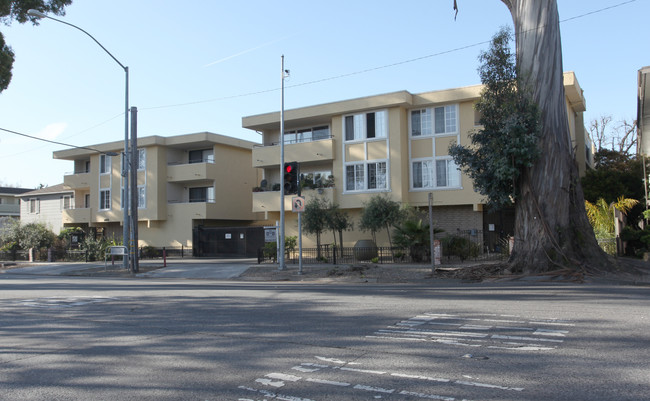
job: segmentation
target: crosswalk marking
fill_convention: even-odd
[[[552,350],[563,344],[570,332],[567,328],[575,327],[574,323],[558,319],[527,319],[511,315],[499,315],[489,314],[479,315],[445,314],[428,313],[418,315],[414,317],[379,330],[365,338],[385,339],[395,341],[417,341],[467,347],[483,347],[495,349],[507,349],[525,351],[537,351]]]

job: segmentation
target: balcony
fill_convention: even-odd
[[[213,201],[209,201],[205,202],[170,202],[168,205],[168,213],[171,215],[176,217],[181,216],[188,219],[214,219],[225,218],[219,215],[223,208],[221,208]]]
[[[305,162],[331,161],[334,157],[334,141],[330,136],[329,138],[312,141],[293,143],[285,143],[285,161],[296,161],[300,163]],[[253,147],[253,167],[268,167],[280,164],[280,148],[278,143],[266,146]]]
[[[20,216],[20,204],[0,204],[0,216]]]
[[[62,213],[62,220],[64,224],[72,224],[91,223],[91,208],[76,208],[74,209],[64,209]]]
[[[199,163],[179,164],[170,164],[167,168],[167,182],[187,182],[211,180],[218,176],[218,171],[217,167],[214,163],[206,162]]]
[[[280,191],[265,191],[263,192],[253,192],[253,212],[280,212]],[[334,188],[320,188],[316,189],[302,189],[302,196],[305,197],[307,202],[314,197],[319,196],[330,202],[333,202],[334,196]],[[285,195],[284,199],[285,205],[285,211],[291,212],[292,208],[291,202],[291,198],[298,195]]]
[[[90,189],[90,172],[76,172],[64,175],[64,185],[69,188],[74,190],[81,189]]]

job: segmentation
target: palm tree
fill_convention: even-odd
[[[635,205],[639,203],[638,200],[627,198],[620,196],[617,201],[609,204],[601,197],[593,204],[585,200],[585,206],[588,218],[593,228],[596,238],[600,241],[607,239],[615,238],[615,209],[624,214],[630,211]],[[616,251],[611,246],[601,245],[607,253],[612,254]]]

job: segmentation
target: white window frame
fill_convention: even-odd
[[[343,137],[347,143],[353,142],[377,140],[382,140],[388,137],[388,111],[384,109],[378,110],[343,116]],[[368,138],[368,116],[373,113],[374,129],[374,136]],[[351,118],[353,131],[352,138],[348,139],[348,132],[347,122]]]
[[[142,171],[146,170],[146,149],[137,149],[138,153],[138,166],[137,171]]]
[[[99,210],[111,210],[112,208],[111,195],[111,189],[109,188],[103,188],[99,190]],[[106,207],[101,207],[103,206],[108,206]]]
[[[100,157],[100,162],[99,169],[100,175],[109,174],[110,174],[111,170],[111,165],[112,163],[111,156],[105,154],[101,154]]]
[[[461,172],[451,156],[443,156],[432,158],[420,158],[411,160],[410,167],[410,188],[415,191],[428,190],[433,190],[462,189],[461,183],[462,179]],[[421,181],[423,186],[415,187],[416,180],[415,169],[415,163],[423,163]],[[439,185],[439,168],[438,163],[445,162],[445,185]],[[429,168],[425,170],[424,163],[428,164]],[[450,165],[456,167],[452,171],[449,167]]]
[[[28,208],[29,214],[39,214],[40,212],[40,199],[38,198],[30,198],[28,204]]]
[[[72,196],[68,195],[63,195],[65,196],[61,196],[61,210],[64,210],[73,209],[72,198],[73,200]],[[67,202],[67,206],[66,204]]]
[[[409,136],[415,138],[431,136],[440,136],[457,134],[459,131],[459,108],[458,104],[449,104],[451,105],[438,106],[419,109],[414,109],[409,112]],[[419,131],[413,125],[413,113],[421,113]],[[437,126],[440,122],[443,127],[443,131],[437,131]],[[442,117],[436,115],[438,110],[442,110]],[[413,133],[418,131],[418,135]]]
[[[145,209],[146,207],[146,186],[144,185],[138,185],[137,189],[138,193],[137,192],[138,200],[138,209]]]

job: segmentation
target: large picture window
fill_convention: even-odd
[[[454,133],[458,132],[457,113],[457,105],[449,105],[438,107],[411,111],[411,136],[420,136],[435,135]]]

